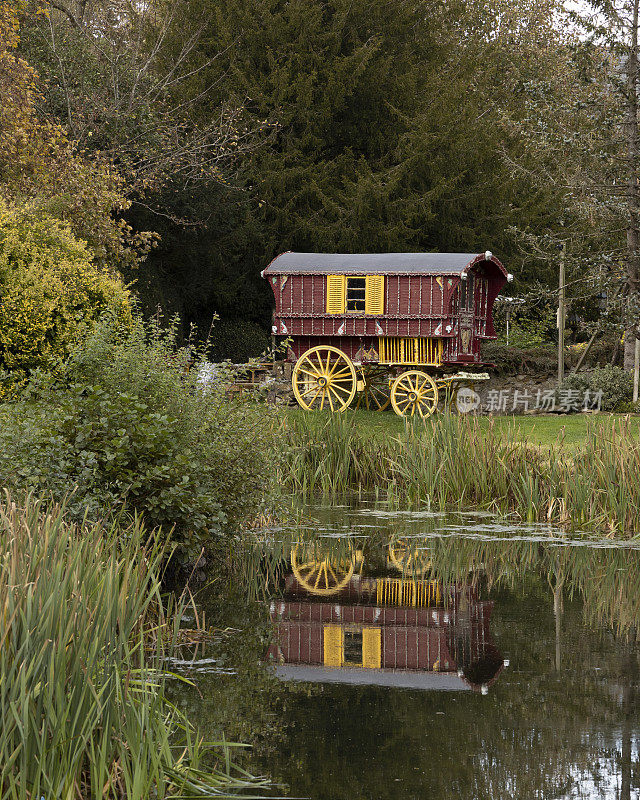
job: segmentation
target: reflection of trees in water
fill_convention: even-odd
[[[278,717],[285,740],[265,762],[265,769],[291,785],[294,795],[338,799],[371,798],[458,797],[462,800],[494,800],[593,796],[632,800],[640,782],[637,759],[640,710],[638,698],[639,673],[636,634],[640,620],[640,553],[629,549],[561,545],[557,542],[491,540],[433,535],[443,521],[424,519],[418,525],[428,537],[416,537],[416,521],[383,516],[347,519],[342,533],[347,534],[350,524],[357,537],[321,540],[323,551],[334,550],[337,556],[353,545],[364,552],[365,572],[384,573],[388,542],[405,536],[419,552],[429,551],[432,574],[445,584],[471,583],[488,592],[495,601],[491,630],[501,652],[511,660],[510,668],[493,687],[489,695],[393,692],[373,687],[336,686],[272,692],[284,698]],[[268,593],[278,586],[278,575],[287,571],[292,540],[314,541],[321,524],[262,540],[243,564],[248,582]],[[346,521],[347,511],[338,509],[334,521]],[[456,647],[465,647],[463,633]],[[358,527],[359,521],[375,527]]]
[[[409,538],[418,552],[428,549],[433,575],[446,584],[472,583],[490,592],[495,604],[491,628],[502,653],[511,657],[511,667],[488,695],[391,692],[376,687],[324,687],[311,699],[299,694],[287,698],[284,758],[277,758],[274,777],[291,784],[295,796],[346,798],[458,797],[464,800],[488,800],[600,796],[631,800],[638,783],[637,746],[639,709],[638,696],[638,659],[635,633],[640,615],[640,554],[627,549],[559,546],[557,542],[464,539],[459,537],[414,538],[416,527],[383,519],[366,541],[358,540],[369,569],[381,571],[387,542],[400,535]],[[339,553],[346,541],[328,542]],[[465,647],[463,631],[454,646]],[[286,565],[286,542],[280,554]],[[425,521],[424,529],[434,529],[433,523]]]
[[[631,742],[638,733],[638,700],[632,689],[637,679],[637,659],[627,640],[611,638],[604,644],[600,633],[584,629],[580,604],[567,600],[563,622],[563,661],[560,673],[555,668],[555,624],[544,580],[531,581],[525,596],[508,588],[495,592],[494,633],[502,649],[511,655],[511,665],[485,698],[475,693],[393,692],[374,687],[333,686],[321,688],[314,698],[293,697],[288,700],[283,757],[276,756],[273,776],[290,784],[294,795],[337,800],[431,797],[437,800],[454,797],[463,800],[522,800],[579,797],[577,786],[591,786],[593,797],[610,797],[612,776],[621,788],[633,786]]]

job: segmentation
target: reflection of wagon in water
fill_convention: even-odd
[[[480,349],[482,341],[496,338],[492,318],[493,302],[510,277],[499,260],[488,251],[483,254],[454,253],[342,254],[284,253],[274,259],[262,274],[270,283],[275,296],[274,334],[290,338],[286,361],[293,363],[292,388],[299,404],[305,409],[341,411],[353,404],[375,410],[386,408],[390,401],[397,414],[427,416],[435,411],[442,393],[452,394],[462,385],[488,376],[468,371],[482,366]]]
[[[497,677],[505,664],[490,634],[489,626],[493,603],[481,600],[476,587],[462,583],[444,585],[431,575],[427,550],[421,555],[407,548],[403,541],[390,545],[387,567],[380,576],[363,575],[361,551],[354,550],[317,552],[314,560],[307,546],[297,545],[292,552],[291,569],[285,580],[284,599],[271,603],[271,616],[277,633],[268,653],[277,675],[284,679],[327,683],[334,682],[420,689],[458,690],[471,689],[486,691]],[[415,558],[413,577],[409,577],[410,561]]]

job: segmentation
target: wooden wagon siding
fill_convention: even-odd
[[[274,260],[265,271],[275,297],[273,334],[291,338],[288,360],[296,360],[310,348],[332,344],[358,364],[364,351],[377,351],[380,338],[441,339],[441,362],[442,366],[481,363],[480,347],[483,341],[496,337],[491,314],[494,301],[507,279],[506,272],[498,260],[490,254],[400,254],[342,255],[285,253]],[[366,301],[368,310],[379,307],[379,289],[382,285],[382,314],[342,310],[344,306],[334,298],[327,309],[327,283],[332,280],[332,292],[347,291],[349,278],[366,278],[367,284],[374,285],[373,276],[378,276],[376,303]],[[460,296],[464,282],[475,291],[470,307],[460,308]],[[328,313],[337,308],[341,313]]]

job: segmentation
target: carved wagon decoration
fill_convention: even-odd
[[[287,252],[277,256],[261,274],[271,285],[275,298],[273,334],[289,339],[286,361],[293,364],[292,385],[297,402],[307,410],[325,409],[341,412],[351,405],[380,411],[391,403],[396,414],[425,417],[435,412],[441,395],[448,392],[450,397],[463,384],[489,377],[476,372],[482,365],[481,342],[496,338],[492,317],[493,302],[507,281],[512,279],[499,260],[488,251],[481,254],[457,253],[333,254]]]

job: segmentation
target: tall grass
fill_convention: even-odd
[[[68,524],[62,507],[47,508],[30,497],[22,507],[7,498],[0,505],[0,787],[2,799],[109,798],[147,800],[151,797],[214,797],[249,796],[265,785],[230,767],[228,749],[204,769],[207,750],[183,715],[165,699],[166,659],[178,640],[181,604],[170,613],[163,609],[159,580],[163,548],[146,540],[137,522],[125,531],[93,525]]]
[[[447,415],[424,422],[408,423],[400,435],[386,439],[360,431],[352,414],[332,415],[321,421],[303,416],[285,428],[291,455],[280,482],[297,492],[322,494],[335,497],[354,491],[374,492],[380,497],[409,505],[427,504],[434,509],[458,509],[478,507],[505,513],[515,513],[526,521],[550,521],[577,526],[597,526],[613,533],[636,533],[640,501],[640,443],[631,434],[628,421],[620,420],[611,425],[593,423],[583,449],[567,453],[561,442],[545,450],[518,439],[515,428],[482,428],[474,418]]]

